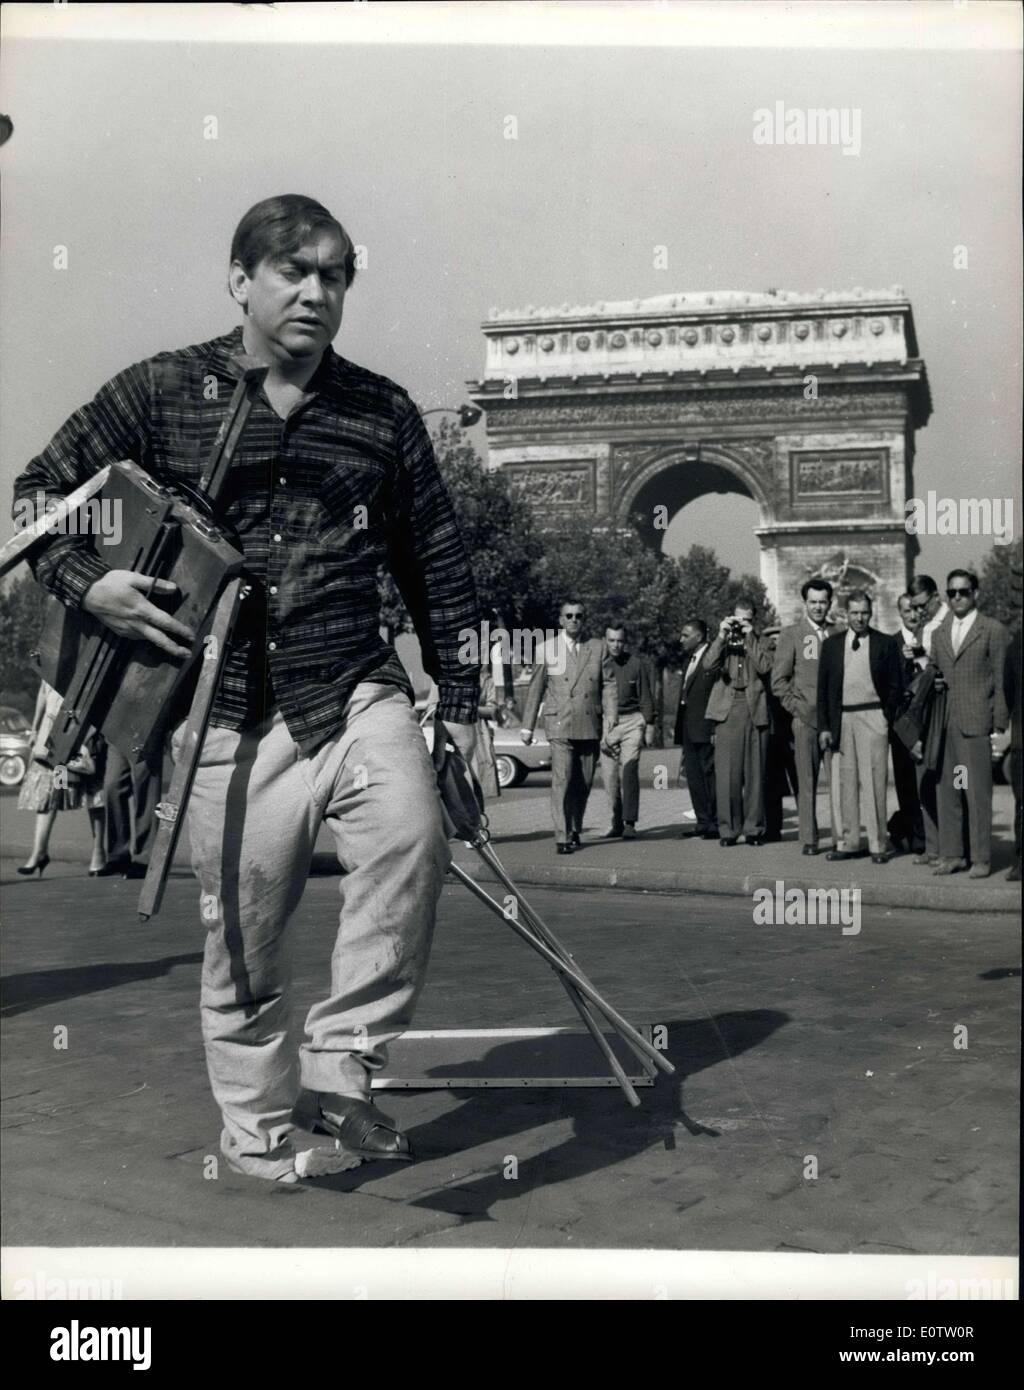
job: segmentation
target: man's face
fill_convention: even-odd
[[[941,605],[941,598],[937,591],[931,594],[915,594],[911,596],[910,603],[914,612],[921,624],[931,619],[938,611]]]
[[[914,609],[912,596],[904,596],[899,599],[898,606],[901,620],[905,628],[912,633],[916,633],[924,621],[923,610]]]
[[[609,656],[618,657],[624,652],[626,643],[625,632],[621,629],[607,628],[605,634],[605,643]]]
[[[827,590],[810,588],[807,592],[807,596],[805,600],[805,610],[808,617],[813,623],[819,626],[825,622],[830,605],[830,598]]]
[[[962,618],[968,615],[976,606],[976,592],[972,587],[969,580],[965,576],[955,575],[947,583],[946,597],[950,608],[956,618]]]
[[[871,615],[871,604],[863,600],[853,600],[848,606],[847,611],[848,625],[855,635],[862,635],[867,629],[870,623]]]
[[[574,639],[578,638],[582,630],[584,614],[583,605],[566,604],[561,607],[559,618],[559,624],[569,637]]]
[[[692,655],[702,643],[703,639],[699,629],[687,624],[682,631],[681,636],[681,644],[683,651],[686,655]]]
[[[307,360],[318,360],[341,326],[346,288],[344,262],[348,247],[336,231],[325,228],[296,251],[260,261],[250,278],[238,261],[232,265],[230,280],[233,296],[247,310],[246,335],[248,350],[267,354],[281,363],[297,363]]]

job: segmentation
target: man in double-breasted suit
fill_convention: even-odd
[[[848,631],[828,637],[823,645],[820,661],[818,693],[819,740],[823,751],[830,749],[839,756],[843,830],[843,840],[825,858],[843,860],[860,854],[862,807],[869,848],[874,864],[885,864],[891,857],[887,842],[886,790],[887,786],[889,729],[903,694],[903,677],[900,652],[893,638],[871,626],[872,599],[865,591],[853,590],[847,598]]]
[[[714,774],[715,757],[712,739],[715,727],[706,716],[707,701],[717,677],[703,667],[703,658],[708,648],[707,626],[701,619],[691,619],[683,627],[680,640],[686,662],[683,669],[679,703],[674,728],[674,742],[682,747],[680,771],[685,777],[696,819],[695,828],[683,832],[684,838],[718,839],[718,823]]]
[[[566,601],[560,608],[558,636],[545,642],[527,692],[521,731],[522,741],[530,744],[540,709],[544,705],[545,731],[552,749],[552,810],[557,854],[569,854],[580,845],[584,814],[597,763],[603,730],[614,726],[617,716],[616,679],[606,661],[605,644],[599,639],[583,639],[584,605],[576,601]]]
[[[832,586],[826,579],[812,578],[804,583],[800,591],[806,611],[799,621],[782,629],[779,635],[771,673],[771,691],[792,717],[794,750],[798,788],[797,795],[799,831],[803,855],[818,854],[817,787],[821,762],[825,762],[825,776],[830,792],[832,845],[836,848],[842,836],[838,788],[833,786],[832,754],[821,750],[818,737],[817,696],[821,648],[825,640],[839,630],[826,619],[834,596]]]
[[[734,605],[733,615],[722,620],[718,634],[709,647],[702,664],[716,679],[707,701],[706,716],[714,725],[716,795],[720,845],[735,846],[741,831],[748,845],[763,845],[765,833],[764,778],[769,724],[766,690],[762,678],[772,667],[772,651],[754,631],[754,603],[742,599]]]
[[[948,574],[946,594],[951,610],[932,637],[930,655],[948,689],[942,754],[937,772],[938,800],[939,860],[932,872],[948,875],[966,867],[963,855],[965,812],[969,834],[971,877],[986,878],[991,870],[992,768],[990,735],[1004,732],[1010,723],[1002,678],[1010,635],[1004,626],[977,608],[978,577],[971,571],[956,569]]]

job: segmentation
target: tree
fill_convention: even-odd
[[[488,471],[473,445],[457,424],[444,419],[433,437],[440,473],[449,491],[477,587],[482,617],[489,617],[495,608],[510,625],[532,625],[534,617],[534,570],[544,550],[530,507],[510,487],[508,477],[501,470]],[[388,574],[381,574],[382,620],[393,629],[400,627],[405,615],[399,592]]]
[[[31,655],[38,645],[42,625],[46,593],[28,574],[23,574],[0,592],[0,702],[14,705],[31,717],[40,677]]]
[[[1022,559],[1024,555],[1024,542],[1019,538],[1010,545],[994,545],[983,561],[979,578],[980,590],[980,605],[985,612],[1011,629],[1021,622],[1022,586]]]

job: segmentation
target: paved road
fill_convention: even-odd
[[[1014,920],[876,910],[856,937],[829,927],[755,927],[749,899],[535,890],[535,901],[598,983],[628,1016],[664,1026],[679,1076],[643,1093],[643,1109],[631,1112],[615,1090],[396,1092],[382,1099],[412,1135],[420,1161],[403,1169],[380,1165],[286,1190],[221,1171],[215,1180],[204,1177],[205,1156],[216,1153],[217,1118],[207,1090],[195,1009],[202,939],[191,880],[174,876],[163,915],[145,929],[134,922],[135,884],[64,877],[5,886],[3,1109],[5,1242],[12,1245],[521,1246],[1010,1254],[1016,1239],[1019,954]],[[511,1027],[575,1021],[564,996],[545,966],[454,885],[445,891],[432,969],[417,1020],[418,1027]],[[295,925],[297,997],[308,1004],[324,986],[338,892],[336,877],[313,877]],[[516,1043],[503,1043],[496,1069],[517,1066]],[[54,1049],[55,1029],[67,1028],[67,1050]],[[954,1045],[959,1027],[967,1028],[967,1048]]]

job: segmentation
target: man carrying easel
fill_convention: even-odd
[[[244,216],[231,243],[229,289],[244,318],[232,333],[130,366],[73,415],[16,481],[15,497],[65,495],[112,461],[131,458],[162,480],[197,483],[200,460],[218,435],[237,374],[232,361],[243,352],[269,368],[233,462],[221,508],[244,550],[248,586],[195,772],[188,816],[207,938],[200,1005],[209,1076],[223,1119],[221,1151],[240,1173],[287,1182],[296,1181],[292,1135],[298,1117],[336,1137],[347,1152],[364,1158],[409,1159],[410,1143],[369,1101],[370,1075],[385,1064],[387,1043],[407,1028],[425,976],[440,889],[450,857],[431,762],[416,720],[406,672],[378,630],[377,566],[388,565],[417,628],[427,669],[440,686],[434,760],[439,766],[449,739],[468,761],[474,749],[479,668],[459,663],[459,631],[480,624],[471,571],[426,429],[405,390],[332,351],[355,270],[355,247],[338,220],[311,198],[288,195],[261,201]],[[170,656],[187,657],[196,636],[152,601],[173,593],[173,583],[109,567],[79,537],[54,540],[33,562],[37,578],[69,607],[79,607],[122,636],[148,639]],[[342,910],[329,994],[309,1010],[296,1064],[290,1018],[287,925],[301,898],[320,822],[329,824],[343,869]],[[171,748],[181,755],[180,727]]]

